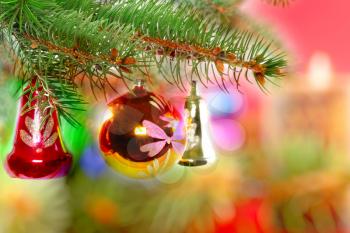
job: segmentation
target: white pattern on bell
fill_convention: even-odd
[[[41,122],[40,115],[42,114],[39,114],[38,110],[35,110],[34,116],[33,127],[33,133],[32,138],[33,136],[33,141],[35,144],[39,143],[41,139],[40,138],[40,120]]]

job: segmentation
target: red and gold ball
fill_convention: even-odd
[[[110,118],[105,121],[102,125],[99,136],[100,148],[107,163],[115,170],[127,176],[135,178],[144,178],[153,177],[162,172],[166,171],[177,163],[181,157],[184,149],[185,142],[184,123],[180,114],[171,104],[162,97],[153,93],[146,91],[143,86],[136,86],[132,91],[117,98],[108,104],[112,113]]]

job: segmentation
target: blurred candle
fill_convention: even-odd
[[[331,61],[329,57],[326,53],[318,52],[311,57],[308,70],[309,84],[311,88],[317,91],[322,91],[327,89],[331,84],[332,76],[333,74]]]

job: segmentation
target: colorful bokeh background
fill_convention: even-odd
[[[66,123],[61,124],[65,144],[74,156],[74,166],[70,175],[62,179],[47,181],[23,181],[9,178],[4,170],[0,168],[0,233],[148,233],[350,233],[350,145],[350,94],[349,86],[350,68],[348,56],[350,52],[350,22],[347,18],[350,7],[350,2],[346,0],[329,1],[307,0],[293,0],[290,6],[282,8],[272,6],[261,0],[249,0],[241,8],[263,24],[270,25],[266,28],[282,43],[290,54],[291,70],[287,78],[281,82],[281,87],[269,86],[270,94],[264,94],[255,86],[245,82],[242,88],[243,94],[236,92],[226,94],[216,87],[201,88],[202,97],[207,106],[210,120],[209,135],[213,143],[217,160],[210,166],[199,168],[188,168],[177,166],[167,173],[150,180],[135,180],[116,173],[107,166],[101,157],[97,142],[97,131],[106,109],[103,101],[93,103],[86,113],[76,113],[82,126],[75,128]],[[6,62],[0,62],[0,150],[2,162],[12,147],[18,97],[15,93],[18,83],[15,78],[8,79]],[[161,93],[180,109],[184,101],[182,93],[165,91],[166,86],[159,85],[151,88],[155,93]]]

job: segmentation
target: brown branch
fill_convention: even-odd
[[[255,60],[247,61],[239,60],[234,53],[228,53],[222,52],[221,48],[215,48],[211,49],[205,48],[195,45],[191,45],[183,43],[173,42],[173,41],[156,38],[154,38],[147,36],[141,36],[139,33],[138,35],[144,42],[148,43],[155,44],[161,47],[170,49],[174,51],[183,51],[189,53],[196,54],[210,59],[215,62],[219,60],[230,65],[239,66],[251,70],[255,73],[260,73],[264,74],[265,69],[262,64],[258,64]],[[38,39],[26,34],[25,37],[32,42],[31,46],[34,50],[40,44],[48,48],[48,50],[55,52],[59,52],[69,54],[73,57],[80,61],[81,65],[88,61],[101,60],[106,61],[112,64],[118,65],[122,65],[124,64],[128,65],[136,63],[135,59],[131,57],[127,57],[123,59],[114,54],[110,56],[104,55],[97,56],[83,51],[78,50],[79,45],[73,48],[69,48],[58,46],[46,40]],[[112,52],[116,49],[111,49]],[[173,56],[172,54],[169,55]]]
[[[120,66],[125,65],[130,65],[136,63],[135,59],[131,57],[127,57],[123,58],[119,57],[118,54],[113,54],[112,51],[115,51],[115,48],[111,49],[111,53],[108,57],[108,55],[104,55],[96,56],[98,55],[93,55],[90,53],[79,50],[79,46],[78,44],[74,47],[72,48],[62,47],[54,44],[48,41],[36,38],[33,37],[27,34],[26,33],[25,38],[26,38],[32,42],[31,47],[33,49],[37,48],[40,44],[41,45],[45,46],[48,50],[52,52],[56,52],[68,54],[78,60],[80,64],[85,64],[88,62],[86,61],[91,61],[102,60],[112,64]],[[123,67],[124,70],[127,67]]]
[[[189,53],[198,58],[205,57],[214,62],[219,73],[224,73],[224,63],[236,67],[240,67],[252,71],[256,77],[259,77],[259,82],[263,84],[266,68],[262,65],[253,60],[246,61],[238,59],[234,53],[221,51],[221,48],[216,48],[210,49],[194,45],[190,45],[185,43],[181,43],[168,40],[144,36],[139,33],[134,38],[134,39],[138,38],[147,43],[156,45],[166,50],[171,51],[167,54],[163,54],[161,51],[157,51],[157,54],[162,55],[167,55],[171,57],[177,56],[178,54],[185,53]],[[50,51],[68,54],[78,60],[80,64],[85,64],[90,61],[102,60],[118,66],[125,72],[131,73],[131,71],[123,65],[131,65],[137,62],[133,57],[122,58],[118,56],[118,51],[114,48],[111,49],[111,55],[93,55],[90,53],[79,50],[79,45],[72,48],[61,47],[48,41],[36,38],[26,34],[25,37],[32,42],[31,47],[34,49],[41,45],[45,46]]]
[[[223,7],[219,5],[214,3],[210,0],[207,0],[207,4],[212,8],[222,14],[223,14],[229,9],[226,9]]]
[[[174,51],[184,51],[190,53],[199,55],[210,59],[214,62],[221,61],[228,64],[233,66],[237,66],[251,70],[255,73],[259,73],[264,74],[266,68],[262,64],[258,64],[255,60],[247,61],[239,60],[234,53],[228,53],[222,52],[220,48],[216,48],[210,49],[194,45],[190,45],[182,43],[175,42],[167,40],[145,36],[140,38],[145,42],[155,44],[159,46],[164,48],[168,48]]]
[[[232,5],[228,7],[224,7],[220,5],[215,3],[211,0],[206,0],[207,3],[210,7],[219,12],[219,13],[224,15],[226,13],[230,11],[235,7],[236,7],[237,3],[236,4],[232,4]]]

